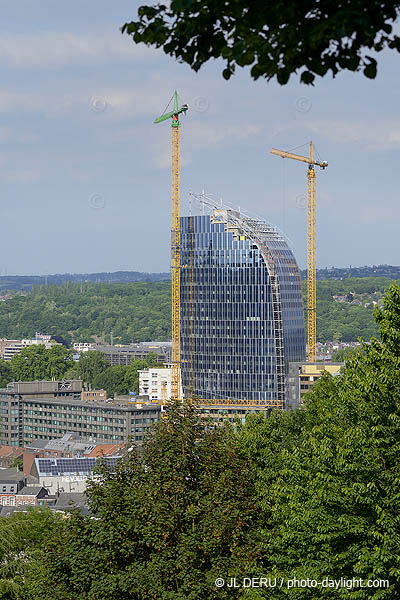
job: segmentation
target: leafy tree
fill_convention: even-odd
[[[345,347],[334,352],[332,356],[332,360],[336,362],[344,362],[349,359],[357,352],[357,348],[355,347]]]
[[[127,366],[119,365],[115,366],[110,366],[102,372],[95,376],[93,383],[94,389],[106,389],[108,398],[113,398],[115,394],[122,395],[129,393],[129,386],[125,380]]]
[[[104,469],[101,483],[91,483],[88,491],[89,503],[97,519],[74,514],[69,518],[60,537],[48,539],[43,549],[44,572],[43,589],[51,589],[55,598],[77,600],[147,600],[153,598],[159,600],[183,599],[190,600],[208,600],[240,597],[240,590],[217,588],[214,583],[216,577],[242,577],[250,571],[257,557],[257,542],[254,525],[257,520],[257,513],[253,498],[253,490],[247,462],[239,455],[233,432],[229,427],[207,428],[194,407],[175,405],[170,408],[167,421],[159,423],[145,445],[142,457],[132,450],[126,463],[122,463],[114,473]]]
[[[8,383],[12,381],[12,372],[10,362],[0,359],[0,387],[3,387],[2,388],[6,387]]]
[[[93,386],[97,389],[106,389],[108,397],[112,397],[116,394],[125,395],[132,391],[139,393],[139,371],[148,368],[157,364],[157,355],[154,353],[149,353],[145,360],[133,360],[130,365],[122,366],[114,366],[110,367],[108,361],[106,369],[96,375],[93,380]]]
[[[121,30],[133,36],[134,43],[141,43],[163,49],[165,53],[188,65],[196,71],[211,59],[221,58],[227,63],[222,75],[228,80],[234,72],[236,67],[250,67],[253,79],[264,77],[268,80],[276,78],[279,84],[286,84],[292,74],[300,72],[300,80],[308,85],[318,76],[324,76],[330,71],[334,77],[339,71],[358,71],[362,69],[365,76],[371,78],[376,76],[377,61],[367,52],[379,52],[386,48],[400,51],[400,39],[393,27],[400,10],[400,2],[385,0],[355,0],[338,4],[327,0],[316,3],[310,0],[279,2],[232,0],[221,2],[217,0],[174,0],[170,3],[139,6],[137,20],[125,24]]]
[[[88,351],[80,354],[77,370],[79,378],[80,378],[85,382],[92,384],[97,376],[107,369],[108,369],[110,365],[104,354],[98,351]]]
[[[37,591],[36,586],[43,575],[41,559],[42,555],[42,545],[49,536],[54,535],[60,518],[48,509],[28,509],[28,512],[15,512],[7,518],[0,517],[0,600],[35,600],[41,595]]]
[[[16,468],[20,471],[24,470],[23,469],[23,459],[20,457],[14,457],[10,465],[10,467]]]
[[[265,434],[260,442],[256,436],[263,432],[257,427],[245,449],[248,457],[253,456],[258,442],[260,456],[266,459],[257,472],[259,501],[263,509],[264,569],[274,577],[322,580],[327,577],[338,580],[342,577],[369,580],[390,580],[390,589],[370,588],[350,590],[345,587],[335,591],[335,597],[369,599],[399,598],[400,589],[400,497],[399,493],[400,429],[400,286],[393,285],[384,300],[384,309],[375,312],[381,340],[374,339],[348,360],[342,374],[336,377],[326,375],[320,378],[308,396],[306,408],[299,417],[284,415],[263,426],[267,431],[270,426],[277,449],[272,448]],[[292,598],[332,598],[332,589],[320,587],[292,590],[287,594]],[[262,591],[255,598],[280,598],[285,596],[281,589]],[[292,429],[287,425],[299,418],[298,439],[293,441]]]
[[[34,345],[23,348],[21,352],[13,356],[11,360],[11,368],[13,381],[49,380],[53,378],[57,379],[61,379],[64,375],[73,365],[73,360],[69,351],[64,346],[58,345],[47,350],[43,344],[38,345]]]

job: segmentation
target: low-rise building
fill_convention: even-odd
[[[42,334],[37,332],[34,338],[30,339],[14,340],[0,339],[0,357],[7,361],[10,361],[14,355],[19,353],[25,348],[34,345],[44,345],[47,350],[55,345],[61,345],[50,335],[46,334]]]
[[[16,506],[16,498],[18,493],[29,485],[34,485],[37,483],[37,479],[27,476],[16,468],[12,468],[8,469],[4,469],[0,471],[0,502],[1,506]]]
[[[40,486],[32,486],[24,487],[16,494],[15,501],[15,506],[23,506],[27,505],[34,506],[42,505],[44,504],[43,500],[49,496],[48,491],[44,487]]]
[[[318,379],[326,372],[334,376],[339,374],[340,370],[344,365],[344,363],[324,363],[316,362],[314,363],[290,363],[289,366],[286,406],[287,408],[296,409],[302,406],[305,394],[309,391]]]
[[[0,358],[4,359],[4,355],[6,350],[9,346],[13,346],[17,344],[21,344],[21,340],[13,340],[4,338],[0,338]]]
[[[24,449],[18,447],[6,445],[0,445],[0,469],[10,468],[12,463],[15,459],[22,459],[24,451]]]
[[[107,394],[106,390],[100,389],[102,390],[83,390],[81,394],[81,398],[85,401],[104,402],[107,400]]]
[[[162,363],[168,363],[171,359],[171,349],[169,345],[150,345],[138,343],[139,344],[121,345],[98,345],[96,349],[104,354],[112,366],[119,365],[127,365],[131,364],[132,360],[145,360],[149,354],[153,353],[157,355],[157,362]]]
[[[121,456],[103,457],[93,457],[89,458],[85,457],[77,458],[48,458],[50,459],[39,458],[35,459],[35,463],[39,485],[45,488],[51,494],[57,494],[63,492],[68,492],[81,493],[85,491],[89,479],[96,478],[94,472],[100,461],[104,462],[111,469],[116,467]]]
[[[80,342],[78,343],[74,343],[73,346],[73,350],[78,353],[85,352],[91,350],[96,350],[98,346],[98,344],[93,342]]]

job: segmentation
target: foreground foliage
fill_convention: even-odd
[[[49,528],[48,535],[34,552],[28,547],[29,559],[24,562],[21,576],[18,555],[2,569],[6,582],[2,598],[37,599],[49,591],[59,600],[134,600],[210,599],[239,598],[244,600],[275,599],[318,599],[394,600],[400,597],[400,287],[395,283],[386,295],[382,309],[375,312],[380,337],[353,353],[339,377],[323,376],[310,392],[305,409],[287,413],[275,411],[268,419],[262,414],[250,415],[244,423],[216,428],[201,421],[192,406],[172,406],[168,419],[158,424],[139,456],[133,449],[128,460],[113,473],[103,470],[103,482],[90,484],[89,495],[92,517],[84,517],[77,513]],[[304,580],[389,580],[390,587],[347,587],[286,587],[291,579]],[[243,576],[276,578],[284,584],[266,588],[216,588],[214,579],[242,581]],[[30,580],[20,596],[9,595],[15,576],[17,585]],[[26,547],[16,541],[15,554]]]
[[[110,600],[146,599],[165,600],[182,598],[195,600],[236,597],[215,588],[214,581],[222,572],[243,575],[253,566],[256,557],[255,524],[257,516],[254,493],[245,459],[238,455],[235,438],[230,428],[205,429],[194,408],[173,406],[170,410],[167,422],[160,423],[139,457],[133,449],[127,462],[113,474],[104,470],[104,482],[91,485],[88,494],[96,519],[75,514],[66,521],[60,539],[50,539],[44,546],[44,561],[46,576],[43,581],[43,589],[52,589],[55,598]]]
[[[38,589],[43,573],[42,569],[43,543],[51,536],[57,537],[57,528],[61,518],[47,510],[28,509],[28,512],[19,512],[7,517],[0,517],[0,600],[21,600],[38,598],[40,593]]]
[[[153,3],[139,7],[137,20],[124,24],[122,31],[132,35],[134,41],[158,48],[197,71],[211,59],[222,58],[226,65],[222,76],[228,80],[238,67],[250,67],[252,78],[276,79],[279,84],[286,84],[292,74],[300,72],[300,80],[309,85],[317,77],[330,73],[334,76],[341,71],[362,71],[367,78],[376,77],[377,61],[367,53],[376,53],[388,48],[400,51],[400,38],[397,34],[394,24],[400,12],[400,2],[385,0],[356,0],[340,3],[322,0],[316,3],[311,0],[291,0],[284,2],[269,2],[254,0],[250,3],[243,0],[173,0],[166,4]]]

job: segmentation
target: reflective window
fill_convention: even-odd
[[[248,220],[231,211],[217,211],[224,214],[222,222],[212,216],[181,217],[181,365],[184,396],[214,399],[224,398],[256,400],[275,400],[288,370],[288,362],[305,360],[305,339],[303,305],[300,275],[294,256],[284,239],[267,224]]]

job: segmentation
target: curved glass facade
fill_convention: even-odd
[[[289,362],[305,360],[305,340],[303,306],[300,275],[294,256],[282,236],[267,223],[241,216],[239,212],[220,209],[210,216],[181,217],[181,366],[183,390],[186,398],[194,395],[206,399],[224,399],[253,400],[284,404],[285,382]]]

